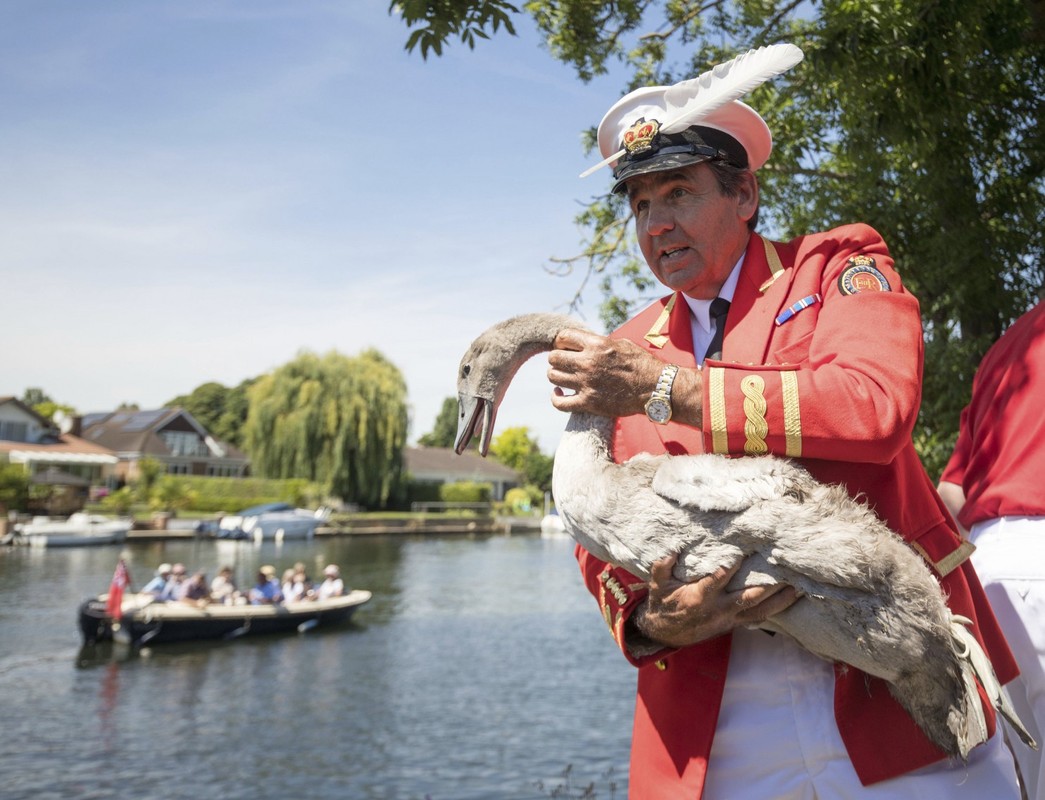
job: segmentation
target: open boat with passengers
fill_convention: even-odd
[[[341,596],[297,602],[259,605],[210,603],[202,606],[177,601],[159,602],[150,594],[132,594],[123,599],[119,619],[110,618],[106,613],[107,595],[103,594],[82,603],[79,610],[79,626],[86,645],[112,640],[136,646],[207,639],[231,639],[243,636],[307,630],[319,626],[329,626],[346,623],[357,609],[371,599],[372,594],[369,590],[354,589]]]

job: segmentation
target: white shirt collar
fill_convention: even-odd
[[[696,344],[698,331],[697,326],[702,330],[707,342],[709,343],[713,332],[710,317],[710,306],[712,299],[695,299],[683,294],[691,312],[691,323],[695,321],[694,330],[694,340]],[[732,302],[742,266],[746,255],[746,251],[741,256],[720,289],[717,296]]]

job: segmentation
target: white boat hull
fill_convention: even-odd
[[[306,509],[286,509],[288,510],[270,511],[255,515],[231,515],[223,517],[219,524],[218,536],[224,538],[248,538],[256,541],[267,540],[276,541],[310,539],[315,535],[316,531],[329,517],[329,512],[326,508],[313,511]]]
[[[63,547],[119,544],[124,542],[133,524],[133,519],[115,519],[82,513],[75,513],[65,520],[58,520],[47,518],[36,518],[33,522],[21,524],[16,530],[16,541],[35,547]]]

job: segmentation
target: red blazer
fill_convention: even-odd
[[[963,486],[965,502],[959,514],[960,523],[970,530],[975,523],[1007,516],[1045,516],[1045,449],[1039,445],[1045,436],[1045,417],[1041,410],[1041,399],[1045,390],[1045,303],[1039,303],[1015,321],[987,352],[980,364],[974,379],[971,400],[962,413],[959,435],[954,452],[940,479]]]
[[[703,364],[703,430],[672,423],[660,427],[637,415],[618,420],[613,451],[618,463],[640,452],[677,454],[715,452],[733,455],[771,453],[793,457],[821,481],[846,485],[849,494],[864,500],[934,566],[952,611],[970,618],[1003,683],[1016,676],[1018,670],[967,558],[971,548],[963,543],[914,449],[911,438],[920,402],[923,343],[918,301],[904,289],[882,238],[868,226],[852,225],[778,244],[752,235],[727,320],[722,359]],[[577,555],[585,581],[624,653],[639,669],[629,784],[632,796],[647,798],[700,797],[729,662],[730,634],[682,649],[634,659],[623,645],[624,623],[646,594],[645,583],[624,570],[607,565],[578,546]],[[860,780],[867,786],[944,758],[890,695],[886,684],[857,670],[836,667],[835,714],[839,729]],[[694,367],[688,306],[673,294],[651,305],[613,334],[640,344],[665,362]],[[993,709],[985,702],[991,734],[994,729]]]

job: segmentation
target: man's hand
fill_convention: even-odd
[[[729,568],[720,568],[710,575],[692,583],[679,582],[672,574],[678,556],[670,556],[652,563],[648,598],[628,620],[642,637],[663,646],[678,648],[709,639],[737,628],[757,625],[795,603],[801,596],[794,588],[786,584],[751,587],[738,591],[727,591],[727,586],[740,567],[741,561]]]
[[[559,333],[548,356],[548,378],[556,387],[552,400],[554,407],[565,412],[579,411],[609,417],[620,417],[644,413],[645,404],[655,387],[665,363],[630,341],[615,339],[576,329],[565,329]],[[701,411],[701,387],[699,370],[683,368],[676,377],[673,392],[674,419],[699,427]]]

